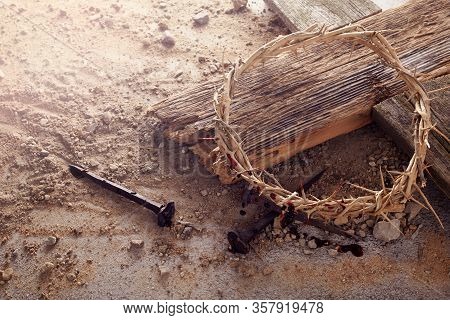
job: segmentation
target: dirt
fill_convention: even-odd
[[[359,259],[348,253],[329,254],[329,246],[311,250],[304,247],[306,240],[278,230],[268,230],[257,237],[250,254],[245,256],[229,253],[226,238],[227,231],[248,224],[263,213],[262,202],[250,203],[244,215],[240,215],[243,185],[224,186],[201,167],[187,148],[173,145],[160,137],[158,121],[147,113],[147,107],[170,95],[204,81],[221,78],[222,63],[246,56],[262,44],[287,31],[275,16],[259,2],[250,1],[251,9],[232,13],[232,2],[203,0],[185,1],[91,1],[72,0],[58,3],[43,1],[15,4],[11,1],[0,1],[0,184],[0,267],[2,274],[0,297],[6,299],[254,299],[392,298],[413,299],[450,297],[450,264],[448,231],[442,231],[430,212],[424,212],[411,223],[420,230],[414,237],[408,232],[398,240],[383,245],[369,233],[361,243],[366,254]],[[379,182],[378,173],[368,163],[382,161],[376,165],[400,167],[408,160],[377,127],[372,125],[309,150],[273,169],[283,183],[295,189],[297,175],[324,166],[329,167],[323,178],[310,191],[319,196],[327,194],[346,181],[376,187]],[[174,225],[171,229],[157,227],[155,216],[145,209],[83,180],[77,180],[67,171],[68,163],[76,163],[158,201],[175,200],[177,209]],[[446,230],[450,230],[449,201],[430,182],[425,191],[443,221]],[[346,241],[316,229],[299,225],[300,234]],[[192,17],[202,9],[209,13],[209,21],[203,26],[194,25]],[[168,30],[175,43],[170,49],[160,41]]]

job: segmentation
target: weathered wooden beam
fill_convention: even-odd
[[[266,2],[273,11],[278,14],[288,28],[293,32],[304,30],[315,24],[323,25],[327,25],[331,28],[341,27],[350,23],[353,23],[367,17],[381,12],[381,10],[376,4],[369,0],[341,0],[337,1],[333,0],[267,0]]]
[[[400,95],[384,101],[373,108],[373,120],[382,127],[388,135],[392,137],[396,144],[408,154],[412,154],[414,149],[412,133],[413,134],[412,124],[414,107],[404,95]],[[432,166],[428,169],[435,183],[450,197],[450,144],[443,136],[435,131],[431,131],[429,141],[431,147],[427,154],[426,159],[427,164]],[[450,112],[448,105],[450,98],[450,76],[447,75],[431,81],[425,84],[425,88],[430,92],[432,115],[432,119],[435,124],[437,129],[446,137],[450,137]]]
[[[244,148],[255,167],[266,168],[285,160],[299,152],[337,136],[357,129],[371,122],[371,110],[374,105],[401,92],[405,88],[400,81],[394,79],[396,73],[379,63],[376,56],[367,50],[357,47],[354,51],[351,44],[340,42],[333,42],[326,45],[314,45],[299,53],[273,59],[243,75],[236,90],[236,100],[232,105],[231,124],[237,128],[244,140]],[[359,22],[369,30],[394,30],[385,33],[388,40],[398,52],[400,58],[408,68],[427,74],[424,79],[448,73],[450,68],[450,4],[447,0],[424,0],[413,2],[401,7],[388,10]],[[179,142],[193,145],[202,160],[208,161],[209,144],[199,142],[199,137],[212,134],[214,114],[212,100],[214,88],[222,85],[222,81],[212,81],[170,97],[149,109],[164,123],[166,136]]]

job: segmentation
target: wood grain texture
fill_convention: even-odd
[[[381,10],[376,4],[369,0],[341,0],[337,1],[333,0],[266,0],[269,7],[277,13],[289,29],[293,32],[304,30],[315,24],[323,25],[324,24],[328,26],[332,29],[356,22],[364,18],[381,12]]]
[[[413,120],[413,106],[404,95],[400,95],[387,100],[374,107],[373,112],[374,121],[382,127],[390,137],[391,136],[398,146],[406,152],[411,155],[414,149],[411,124]],[[432,130],[429,140],[431,147],[427,154],[426,159],[427,164],[432,166],[428,169],[433,179],[442,190],[450,197],[450,145],[447,140],[437,133]],[[439,91],[430,94],[432,114],[432,119],[436,126],[446,137],[450,137],[450,112],[448,105],[450,98],[450,91],[448,87],[450,84],[450,77],[449,75],[433,80],[425,84],[425,88],[430,91],[436,90],[447,87],[447,90]]]
[[[395,76],[393,71],[379,63],[376,56],[367,50],[357,47],[353,52],[351,43],[333,42],[326,45],[314,45],[299,53],[273,59],[243,75],[239,82],[232,107],[231,124],[237,128],[244,141],[244,148],[255,167],[266,168],[285,160],[299,152],[342,134],[355,130],[371,122],[371,110],[373,106],[386,99],[401,93],[404,89],[403,82],[392,80]],[[407,67],[423,73],[431,73],[428,78],[448,73],[450,68],[450,3],[445,0],[423,0],[413,2],[401,7],[386,11],[363,20],[361,24],[369,30],[400,29],[386,34],[388,40],[398,52],[400,58]],[[212,102],[214,88],[223,84],[220,80],[200,85],[162,101],[149,109],[164,123],[166,136],[179,142],[193,145],[206,163],[209,145],[199,142],[199,137],[212,135],[214,113]]]

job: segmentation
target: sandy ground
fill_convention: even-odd
[[[327,246],[312,251],[304,248],[304,240],[275,232],[259,235],[249,256],[234,255],[228,251],[226,235],[229,230],[249,223],[262,213],[260,202],[252,204],[240,216],[242,185],[224,186],[203,171],[189,151],[159,139],[158,122],[146,112],[146,108],[169,95],[201,82],[220,77],[221,62],[243,57],[277,35],[287,32],[260,3],[251,3],[252,9],[239,13],[225,13],[232,6],[226,1],[195,0],[191,1],[116,1],[48,0],[20,2],[0,0],[0,263],[0,269],[13,268],[13,278],[0,284],[0,299],[249,299],[400,298],[450,298],[450,263],[448,231],[442,231],[430,212],[424,212],[413,221],[414,229],[421,225],[419,233],[406,232],[399,240],[385,244],[374,239],[370,232],[361,244],[366,252],[360,259],[348,254],[330,255]],[[324,164],[342,163],[340,168],[331,169],[313,192],[326,194],[333,183],[348,180],[363,184],[376,184],[375,174],[368,164],[374,155],[392,158],[392,165],[401,166],[406,159],[374,125],[314,148],[276,169],[285,184],[290,180],[282,175],[303,165],[318,167]],[[162,201],[175,200],[177,207],[176,220],[185,222],[163,230],[157,227],[154,216],[145,209],[71,176],[67,169],[69,163],[80,164],[154,199]],[[446,230],[450,229],[449,201],[430,183],[425,191],[443,220]],[[201,8],[209,12],[210,22],[204,27],[193,26],[192,15]],[[160,43],[165,23],[173,36],[176,45],[168,49]],[[330,239],[324,232],[299,226],[301,233]],[[144,240],[144,248],[130,248],[130,240]],[[55,246],[47,245],[49,235],[59,238]]]

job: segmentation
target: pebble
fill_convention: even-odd
[[[408,218],[408,222],[410,222],[419,214],[422,209],[422,206],[418,205],[418,204],[411,201],[407,203],[407,204],[404,211],[407,214],[409,214]]]
[[[111,164],[110,163],[109,168],[111,171],[115,171],[118,170],[118,166],[115,164]]]
[[[328,249],[328,254],[333,257],[334,257],[338,255],[338,251],[335,249]]]
[[[389,222],[390,221],[381,221],[376,224],[373,230],[373,233],[374,237],[381,241],[388,242],[392,240],[398,239],[400,237],[401,233],[399,230],[400,226],[400,220],[396,219],[394,219]]]
[[[48,246],[52,246],[56,245],[57,241],[58,243],[58,238],[54,236],[49,236],[46,240],[46,245]]]
[[[334,220],[334,224],[338,226],[340,226],[348,223],[348,217],[346,216],[341,216],[339,217]]]
[[[12,276],[13,276],[14,272],[12,268],[7,268],[4,270],[0,270],[1,278],[2,280],[6,282],[10,280],[11,280]]]
[[[366,224],[369,228],[371,228],[375,225],[375,221],[373,220],[368,220],[367,219]]]
[[[311,249],[315,249],[317,248],[317,244],[315,240],[316,239],[312,239],[308,241],[308,247]]]
[[[209,15],[207,11],[205,10],[201,10],[201,11],[195,14],[192,18],[194,22],[194,24],[198,26],[202,26],[206,25],[209,21]]]
[[[304,239],[299,239],[299,241],[298,242],[301,247],[305,247],[306,245],[306,240]]]
[[[130,241],[130,246],[133,248],[143,248],[144,244],[144,241],[143,240],[139,240],[135,239]]]
[[[165,31],[169,29],[168,24],[165,22],[159,22],[158,25],[160,31]]]
[[[41,121],[39,122],[41,126],[46,126],[48,124],[49,120],[47,118],[43,118],[39,120]]]
[[[269,266],[265,267],[264,267],[262,271],[262,274],[265,276],[269,275],[274,272],[273,268]]]
[[[39,153],[40,156],[44,158],[48,156],[49,156],[50,152],[49,154],[49,151],[42,149]]]
[[[113,115],[112,117],[112,114],[110,112],[106,112],[102,114],[101,117],[102,122],[106,125],[109,125],[111,123]]]
[[[308,249],[304,249],[303,252],[305,255],[309,255],[313,254],[313,251],[312,251]]]
[[[193,227],[189,226],[186,226],[183,230],[181,236],[182,240],[187,239],[191,237],[193,232]]]
[[[249,0],[232,0],[235,12],[236,11],[237,11],[246,6],[248,1]]]
[[[175,40],[171,33],[167,30],[166,31],[165,30],[161,39],[161,43],[167,48],[172,48],[175,44]]]
[[[42,272],[45,273],[49,272],[55,268],[55,265],[51,262],[45,262],[42,268]]]
[[[359,230],[358,233],[359,236],[363,238],[366,237],[366,232],[362,230]]]
[[[369,166],[374,167],[376,167],[376,162],[372,161],[370,163],[369,161]]]
[[[1,69],[0,72],[0,80],[3,80],[5,77],[5,75],[3,71]]]
[[[159,271],[161,278],[165,278],[169,276],[170,274],[170,269],[166,266],[159,266]]]
[[[201,190],[200,192],[202,196],[206,197],[208,195],[208,191],[206,190]]]
[[[73,273],[68,273],[66,276],[67,280],[71,282],[74,282],[76,279],[76,275]]]

